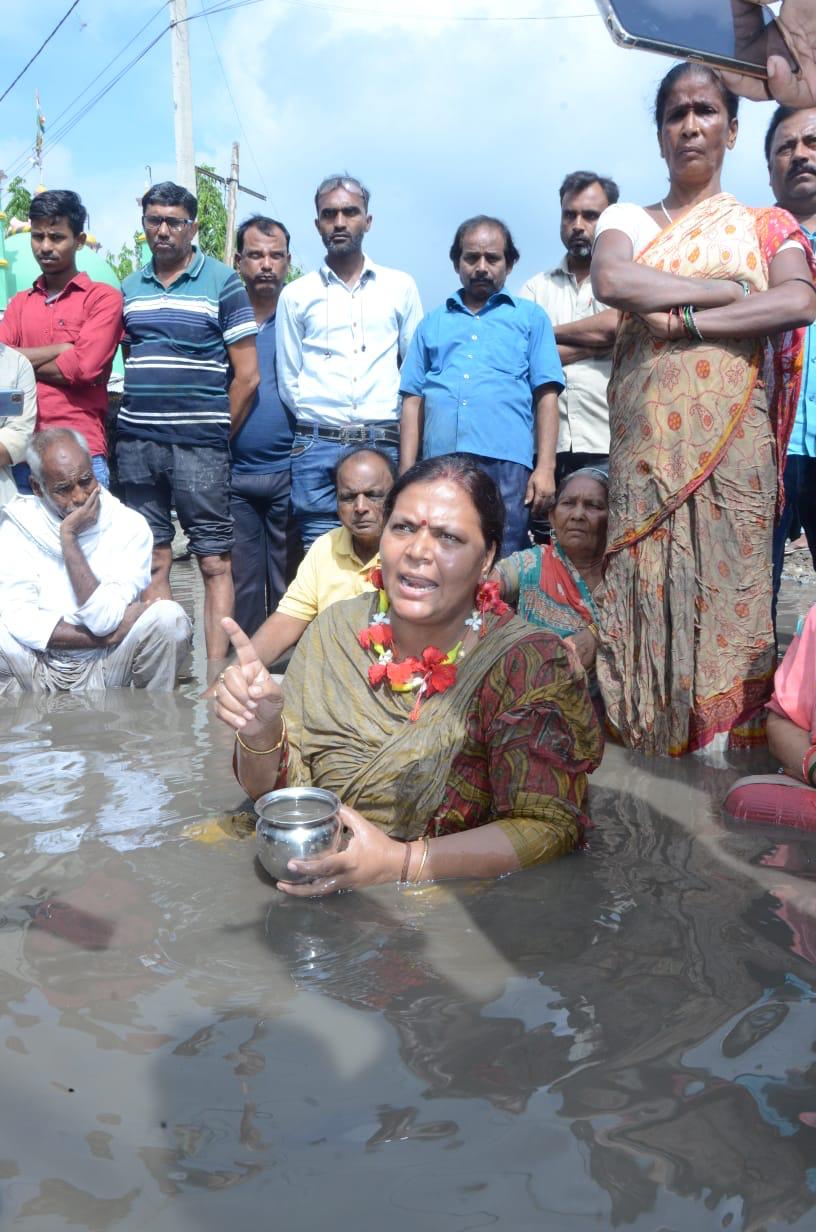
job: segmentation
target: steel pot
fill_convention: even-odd
[[[311,878],[292,873],[287,867],[289,860],[314,858],[335,852],[340,846],[342,826],[339,816],[340,799],[328,790],[311,787],[282,788],[266,793],[256,801],[255,808],[258,818],[256,825],[256,845],[258,858],[272,878],[294,882],[305,882]]]

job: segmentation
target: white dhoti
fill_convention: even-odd
[[[179,671],[190,650],[193,626],[180,605],[170,600],[158,600],[150,605],[137,620],[119,645],[99,650],[57,650],[35,651],[19,642],[0,620],[0,695],[23,691],[47,691],[97,689],[132,686],[154,691],[172,692]]]

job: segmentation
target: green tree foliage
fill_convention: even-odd
[[[27,189],[21,176],[16,176],[10,180],[7,189],[3,209],[6,215],[6,232],[10,221],[14,217],[23,221],[27,220],[32,198],[31,192]]]
[[[132,244],[123,244],[118,253],[107,252],[106,260],[121,283],[129,275],[141,266],[140,242],[143,238],[139,232],[135,232]]]
[[[304,271],[300,266],[293,264],[290,268],[286,278],[286,282],[287,284],[300,278],[304,275]]]
[[[227,214],[220,187],[217,182],[196,170],[196,193],[198,201],[198,219],[199,227],[197,243],[201,250],[207,255],[223,260],[225,250],[227,219]],[[214,168],[207,164],[201,164],[204,170],[214,171]]]

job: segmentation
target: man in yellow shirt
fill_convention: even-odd
[[[386,453],[369,446],[363,446],[343,455],[335,470],[337,510],[342,525],[319,537],[311,546],[276,610],[251,638],[262,662],[270,666],[295,645],[311,621],[325,608],[338,600],[351,598],[373,589],[369,575],[379,564],[378,550],[383,521],[383,504],[395,480],[395,467]]]

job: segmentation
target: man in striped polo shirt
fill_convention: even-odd
[[[229,645],[220,620],[233,614],[233,587],[230,555],[234,542],[229,503],[230,479],[228,442],[246,417],[259,381],[255,338],[257,327],[249,298],[237,274],[222,263],[201,253],[195,246],[197,199],[182,186],[166,181],[150,188],[142,200],[144,233],[153,258],[123,283],[126,364],[123,403],[118,419],[117,466],[125,503],[145,515],[154,536],[152,579],[146,597],[170,598],[173,528],[170,510],[174,508],[201,570],[204,584],[204,622],[207,659],[224,659]]]

